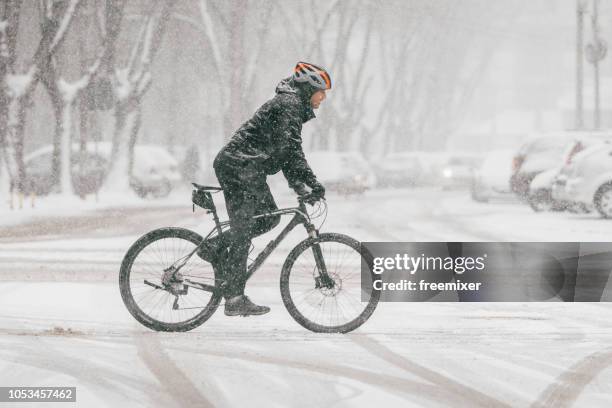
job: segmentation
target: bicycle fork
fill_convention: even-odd
[[[329,276],[321,248],[320,244],[316,243],[312,246],[313,253],[315,260],[316,265],[318,272],[318,276],[315,276],[315,289],[326,288],[333,288],[335,284],[334,280]],[[308,235],[312,238],[318,238],[318,232],[314,226],[310,225],[307,228]]]

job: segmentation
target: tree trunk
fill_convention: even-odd
[[[130,159],[129,146],[133,129],[137,121],[137,109],[134,108],[134,102],[130,101],[124,101],[117,104],[115,112],[115,121],[112,152],[110,156],[109,171],[103,186],[100,192],[109,193],[133,194],[130,184]]]
[[[25,192],[25,186],[26,172],[24,160],[24,147],[25,125],[27,110],[29,103],[29,94],[27,93],[20,97],[15,101],[16,107],[16,120],[14,128],[15,141],[14,142],[14,147],[16,170],[16,188],[18,192]]]
[[[230,73],[229,124],[229,128],[234,129],[238,127],[243,118],[242,113],[243,109],[243,91],[244,71],[243,67],[246,60],[245,56],[243,39],[244,35],[244,23],[247,4],[244,0],[236,0],[232,2],[231,18],[230,23],[232,28],[230,32],[230,61],[229,69]],[[224,137],[230,136],[227,132]]]
[[[55,121],[53,140],[53,148],[51,166],[51,181],[54,186],[58,185],[60,179],[61,169],[61,151],[62,145],[61,141],[62,135],[62,116],[63,112],[61,96],[54,76],[49,78],[45,77],[42,82],[46,89],[52,105]]]
[[[141,126],[142,120],[142,111],[140,103],[134,107],[134,111],[132,113],[133,117],[129,133],[130,135],[128,149],[128,177],[131,179],[135,160],[135,148],[137,141],[137,137]]]
[[[69,100],[63,100],[61,107],[61,118],[59,126],[61,137],[61,164],[59,181],[60,179],[60,193],[63,195],[73,195],[71,164],[72,148],[72,113],[74,106],[74,99]]]

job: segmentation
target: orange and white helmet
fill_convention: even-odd
[[[297,82],[306,82],[318,89],[325,90],[331,89],[332,85],[329,73],[324,69],[313,64],[305,62],[298,62],[294,69],[293,79]]]

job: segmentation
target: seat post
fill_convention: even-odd
[[[222,233],[222,229],[220,224],[220,220],[217,214],[216,206],[215,206],[214,202],[210,196],[210,207],[207,211],[208,213],[212,213],[213,219],[215,223],[215,226],[219,235],[223,234]]]

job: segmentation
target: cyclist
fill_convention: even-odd
[[[266,176],[282,171],[290,187],[312,204],[325,196],[325,190],[309,166],[303,153],[301,133],[302,124],[315,117],[313,109],[317,109],[326,97],[326,91],[332,87],[330,74],[322,68],[310,63],[298,62],[291,77],[283,79],[276,88],[276,95],[261,106],[255,113],[253,117],[242,125],[217,155],[213,165],[224,194],[230,221],[230,229],[221,236],[216,236],[202,245],[198,255],[207,261],[214,262],[224,261],[223,270],[228,283],[225,293],[225,314],[229,316],[244,315],[260,315],[269,312],[269,307],[256,305],[244,294],[246,280],[247,262],[251,239],[273,229],[280,221],[280,215],[252,219],[254,215],[275,211],[277,207],[266,181]],[[224,242],[230,245],[226,251]],[[311,187],[310,193],[304,186]]]

